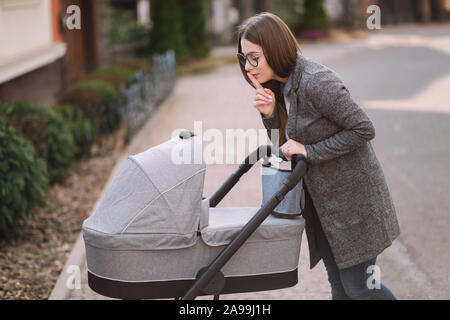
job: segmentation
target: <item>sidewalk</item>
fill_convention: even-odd
[[[252,106],[253,90],[244,80],[237,63],[220,68],[211,74],[192,76],[186,76],[179,78],[172,93],[163,103],[147,122],[140,132],[133,139],[121,160],[117,164],[112,176],[122,164],[127,155],[139,153],[170,139],[172,131],[183,128],[194,131],[194,121],[202,121],[202,132],[212,128],[217,129],[225,136],[226,129],[264,129],[258,113]],[[220,299],[330,299],[330,289],[322,260],[313,270],[309,270],[309,255],[305,232],[303,235],[299,266],[299,284],[292,288],[271,291],[228,295],[223,295]],[[87,275],[83,241],[81,235],[49,299],[108,299],[93,292],[87,285]],[[382,35],[375,34],[369,38],[334,43],[302,45],[302,53],[322,63],[331,61],[374,45],[373,39]],[[246,174],[221,203],[224,207],[239,206],[259,206],[261,201],[260,174],[258,166]],[[238,165],[215,164],[207,166],[203,196],[209,197],[228,177]],[[67,289],[66,282],[70,275],[67,271],[71,265],[79,266],[81,271],[81,289]],[[235,53],[235,46],[217,48],[212,55],[226,55]],[[383,39],[391,39],[392,33]],[[198,299],[211,299],[211,297],[204,297]],[[236,159],[237,164],[243,159]]]

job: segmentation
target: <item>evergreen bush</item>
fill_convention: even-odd
[[[132,69],[136,72],[141,71],[147,72],[151,72],[152,67],[151,62],[145,59],[140,59],[136,58],[134,59],[122,59],[117,61],[116,66]]]
[[[182,20],[182,14],[180,0],[165,0],[163,1],[157,1],[155,5],[153,27],[150,34],[150,46],[151,54],[157,53],[158,54],[162,54],[172,49],[176,55],[177,64],[181,64],[188,55],[188,51],[185,45],[185,43]]]
[[[6,120],[0,117],[0,238],[8,240],[17,237],[20,233],[20,229],[23,222],[27,217],[31,215],[35,206],[45,204],[44,197],[48,183],[46,167],[45,163],[42,159],[37,157],[32,143],[16,132],[14,128],[8,125]]]
[[[103,80],[87,80],[85,81],[80,81],[76,83],[64,93],[59,102],[59,104],[72,106],[81,109],[85,117],[87,117],[93,124],[95,131],[95,136],[98,137],[103,134],[111,133],[119,127],[123,113],[121,109],[123,106],[117,102],[118,96],[118,92],[111,83]]]
[[[17,131],[33,143],[38,156],[45,159],[47,167],[50,184],[61,180],[63,175],[75,158],[76,149],[72,134],[71,129],[60,115],[50,108],[35,105],[22,101],[7,103],[0,103],[0,115],[6,118],[9,124],[16,128]]]
[[[95,132],[93,126],[91,122],[88,118],[84,117],[83,113],[80,109],[67,105],[56,105],[51,108],[54,110],[64,118],[70,128],[72,132],[73,139],[75,143],[76,148],[75,152],[75,156],[78,158],[89,154],[90,148],[95,140]]]
[[[208,56],[211,50],[211,46],[206,29],[206,21],[204,1],[202,0],[191,0],[189,1],[180,1],[182,12],[182,24],[186,47],[190,55],[196,58],[204,58]]]
[[[301,17],[300,29],[304,32],[306,31],[317,30],[327,32],[329,28],[329,22],[327,14],[324,7],[324,0],[304,0],[304,11]]]

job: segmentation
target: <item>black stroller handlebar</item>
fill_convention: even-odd
[[[210,198],[210,207],[216,207],[217,205],[236,184],[244,174],[250,170],[250,168],[262,158],[269,157],[274,155],[286,161],[288,161],[280,149],[272,145],[261,145],[246,157],[239,167],[222,185]],[[307,169],[306,159],[302,154],[297,154],[292,156],[293,172],[288,178],[291,189],[300,181],[301,177],[305,174]]]
[[[307,169],[307,165],[306,158],[302,155],[294,155],[292,160],[294,168],[288,178],[284,181],[282,186],[270,200],[262,207],[255,214],[231,241],[209,265],[200,271],[194,284],[182,298],[182,300],[191,300],[196,298],[211,283],[221,283],[222,286],[224,281],[219,281],[221,273],[220,271],[229,260],[242,245],[255,231],[282,200],[287,193],[295,186],[306,173]],[[275,147],[271,145],[262,145],[245,158],[239,167],[214,194],[210,199],[210,207],[215,207],[239,180],[241,176],[247,172],[254,164],[264,157],[268,157],[272,154],[278,155],[282,154],[280,149],[274,151]],[[216,285],[219,292],[221,291],[220,285]]]

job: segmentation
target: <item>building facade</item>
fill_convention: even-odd
[[[111,12],[122,7],[129,10],[136,23],[149,26],[150,20],[151,0],[0,0],[0,101],[22,100],[41,105],[51,105],[57,102],[59,95],[67,89],[72,83],[81,78],[87,73],[104,66],[110,65],[122,57],[132,56],[135,52],[135,45],[111,45]]]
[[[59,18],[58,13],[62,6],[59,0],[25,0],[21,1],[11,0],[0,0],[0,101],[23,100],[46,104],[53,102],[53,98],[61,88],[63,65],[62,60],[67,52],[67,46],[63,40],[63,36],[59,28]]]

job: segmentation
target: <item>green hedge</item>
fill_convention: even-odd
[[[324,0],[304,0],[304,11],[301,17],[300,29],[303,31],[314,30],[320,30],[325,31],[329,30],[329,19],[325,10],[324,4]]]
[[[135,75],[136,71],[134,68],[123,66],[114,65],[112,66],[106,67],[99,70],[97,71],[102,73],[117,74],[126,76],[129,78],[133,77]]]
[[[153,27],[150,33],[150,54],[161,54],[165,53],[169,50],[174,50],[176,56],[177,64],[183,63],[189,54],[189,50],[186,46],[185,34],[183,28],[183,14],[180,0],[166,0],[162,1],[156,1],[154,12],[154,16]]]
[[[129,78],[127,75],[125,75],[117,73],[105,72],[101,71],[97,71],[92,73],[91,73],[84,76],[81,80],[81,81],[85,82],[87,81],[98,80],[104,81],[109,83],[113,86],[115,90],[119,90],[121,85],[127,83]]]
[[[33,143],[38,156],[46,160],[47,167],[50,183],[60,181],[63,175],[74,159],[76,150],[71,129],[60,115],[50,108],[34,105],[26,102],[18,101],[17,102],[5,103],[0,103],[0,115],[7,119],[8,123],[16,128],[17,131]]]
[[[45,205],[44,198],[46,188],[48,184],[46,166],[43,160],[37,157],[35,150],[31,142],[27,140],[22,136],[16,133],[15,129],[8,125],[4,118],[0,118],[0,238],[5,239],[10,239],[19,235],[21,224],[25,218],[32,214],[32,209],[37,205]]]
[[[190,56],[197,58],[206,58],[211,53],[212,45],[208,38],[207,28],[206,30],[207,19],[205,13],[205,5],[203,0],[191,0],[187,1],[179,1],[182,11],[182,27],[184,35],[186,47]]]
[[[99,80],[107,82],[111,84],[117,92],[120,88],[122,84],[126,86],[135,78],[136,73],[140,71],[146,72],[150,72],[152,66],[147,60],[143,59],[123,59],[120,60],[112,66],[103,68],[96,71],[88,74],[82,77],[79,81],[86,82],[94,80]]]
[[[118,61],[115,65],[119,67],[122,67],[134,70],[135,72],[142,71],[146,72],[150,72],[152,68],[152,64],[146,59],[142,59],[136,58],[134,59],[122,59]]]
[[[103,80],[94,79],[92,80],[80,81],[76,83],[64,93],[59,102],[59,104],[66,105],[70,105],[81,110],[84,116],[90,120],[95,129],[95,136],[98,137],[103,134],[111,133],[119,127],[121,121],[122,115],[121,105],[118,101],[118,92],[111,83]]]
[[[66,122],[72,132],[73,140],[75,144],[75,155],[77,159],[86,155],[89,155],[90,149],[95,140],[95,131],[91,122],[88,118],[84,117],[83,112],[78,109],[68,105],[56,105],[51,107],[54,111],[61,115]]]

